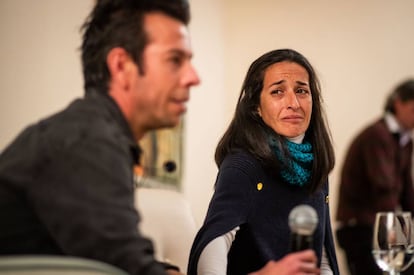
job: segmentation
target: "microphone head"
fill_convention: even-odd
[[[318,217],[316,212],[312,206],[306,205],[298,205],[292,209],[289,215],[289,226],[292,232],[301,235],[305,235],[309,236],[313,234],[313,233],[316,228],[318,221]]]

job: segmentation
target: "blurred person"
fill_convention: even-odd
[[[251,64],[243,83],[233,119],[216,148],[215,160],[219,170],[214,191],[205,220],[194,241],[190,255],[188,275],[221,274],[339,274],[330,221],[328,179],[328,175],[334,167],[334,153],[327,123],[323,110],[320,85],[316,74],[310,63],[302,54],[290,49],[281,49],[268,52],[257,59]],[[319,218],[313,237],[312,249],[294,253],[290,253],[289,243],[291,234],[288,222],[289,212],[298,204],[307,204],[315,209]],[[285,263],[285,268],[277,268],[280,263]]]
[[[414,196],[412,176],[412,130],[414,126],[414,79],[410,79],[401,83],[391,92],[386,101],[383,116],[362,130],[352,141],[345,158],[341,173],[341,178],[339,194],[339,199],[336,218],[338,222],[337,236],[338,242],[345,252],[349,271],[352,275],[383,274],[373,258],[372,251],[373,228],[376,213],[382,211],[391,211],[402,210],[414,213]]]
[[[176,267],[155,261],[152,242],[144,237],[137,228],[141,219],[134,207],[133,165],[138,162],[141,151],[136,142],[149,130],[176,126],[186,109],[190,87],[199,84],[199,78],[191,63],[192,53],[187,26],[190,18],[188,1],[184,0],[98,0],[83,26],[82,56],[85,96],[72,102],[66,109],[26,128],[0,155],[0,255],[25,254],[46,254],[69,255],[99,260],[119,267],[131,274],[178,274]]]

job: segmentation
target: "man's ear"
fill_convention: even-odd
[[[124,49],[120,47],[116,47],[111,49],[108,53],[106,60],[107,66],[109,71],[110,77],[111,86],[115,85],[124,89],[129,87],[129,79],[128,75],[132,73],[137,73],[133,72],[134,68],[134,63],[128,53]]]

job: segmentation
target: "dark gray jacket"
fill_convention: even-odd
[[[100,260],[117,266],[133,274],[165,274],[163,266],[154,259],[152,243],[137,231],[139,216],[134,207],[133,165],[137,162],[140,151],[119,108],[109,96],[92,92],[83,99],[76,100],[63,111],[25,129],[0,156],[0,254],[64,254]]]

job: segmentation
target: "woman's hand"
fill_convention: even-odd
[[[167,269],[167,274],[170,275],[184,275],[184,274],[174,269]]]
[[[309,249],[308,250],[292,253],[287,255],[278,261],[270,261],[261,269],[248,275],[268,275],[272,274],[283,275],[296,275],[305,274],[316,275],[320,274],[320,270],[317,266],[317,258],[315,252]]]

